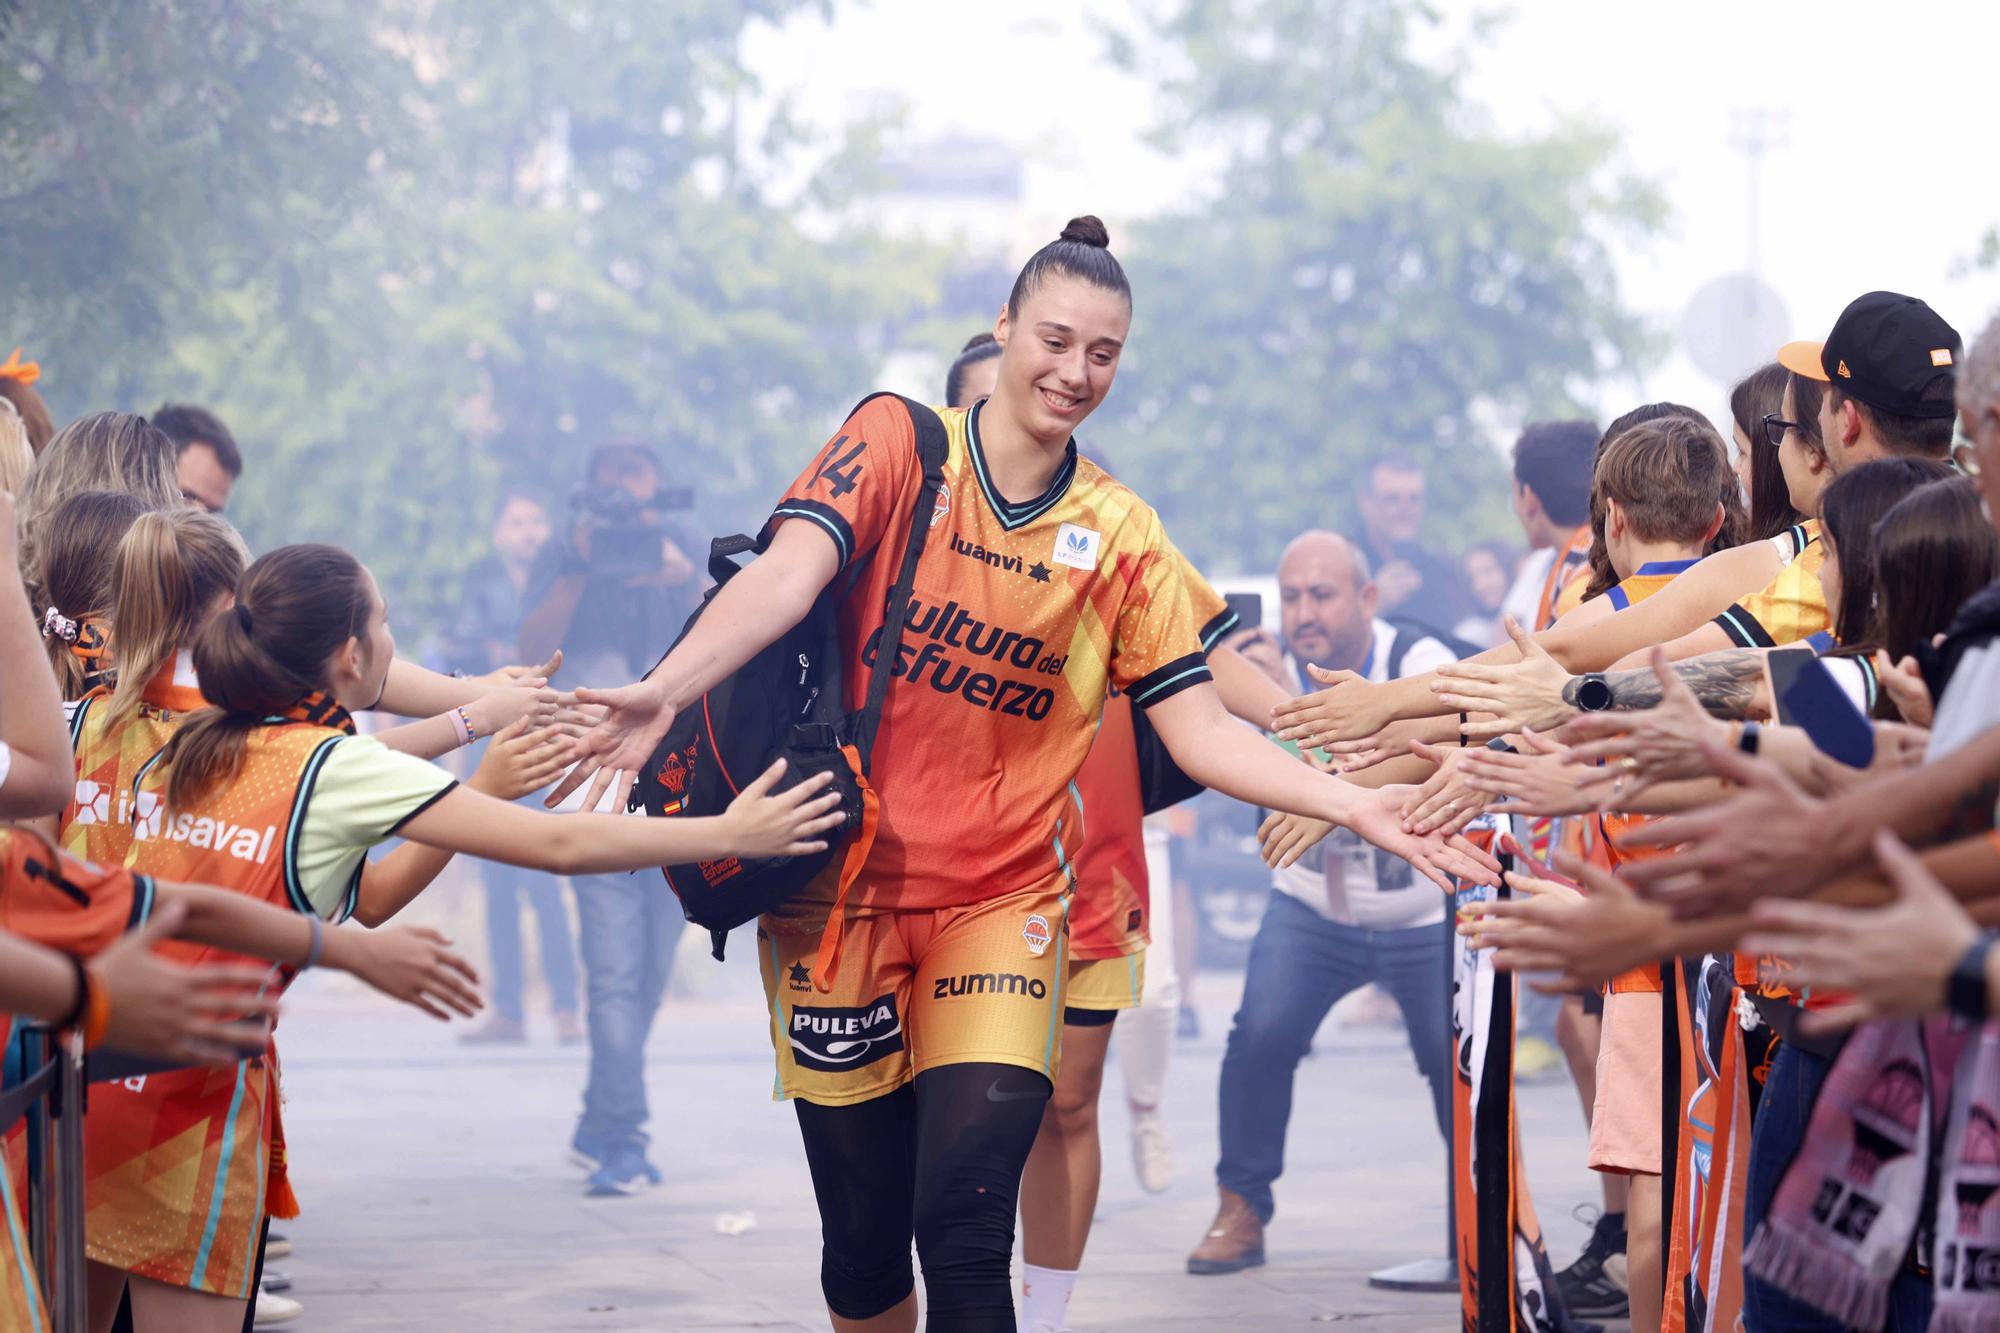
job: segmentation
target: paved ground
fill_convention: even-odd
[[[304,1217],[290,1225],[299,1253],[285,1262],[313,1330],[717,1330],[825,1328],[817,1291],[817,1222],[790,1109],[770,1101],[771,1072],[753,970],[686,955],[687,962],[653,1042],[649,1083],[663,1189],[638,1199],[588,1200],[562,1158],[583,1077],[584,1053],[547,1040],[498,1052],[461,1049],[451,1030],[353,991],[343,978],[314,975],[296,991],[280,1034],[287,1061],[287,1124]],[[1139,1192],[1125,1156],[1126,1127],[1113,1073],[1105,1120],[1107,1169],[1102,1204],[1071,1321],[1078,1330],[1280,1329],[1342,1322],[1382,1333],[1455,1328],[1455,1299],[1370,1291],[1367,1271],[1442,1249],[1442,1154],[1400,1030],[1328,1025],[1301,1076],[1269,1267],[1247,1276],[1189,1278],[1182,1261],[1213,1212],[1214,1089],[1223,1033],[1241,978],[1203,977],[1203,1038],[1178,1047],[1168,1110],[1181,1165],[1177,1184],[1159,1199]],[[1565,1085],[1522,1090],[1526,1151],[1537,1172],[1537,1201],[1559,1260],[1573,1253],[1584,1233],[1569,1211],[1592,1197],[1573,1092]],[[742,1235],[721,1234],[719,1217],[754,1212],[755,1226]]]

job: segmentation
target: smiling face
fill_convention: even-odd
[[[1001,311],[994,333],[1004,350],[996,362],[995,398],[1006,403],[1008,416],[1044,447],[1059,447],[1106,397],[1114,379],[1131,320],[1130,302],[1124,295],[1062,272],[1051,273],[1023,298],[1018,312]]]

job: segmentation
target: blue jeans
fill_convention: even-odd
[[[608,1151],[629,1143],[643,1147],[647,1140],[643,1127],[648,1117],[644,1075],[644,1048],[672,971],[675,947],[686,921],[678,901],[657,871],[574,878],[585,979],[590,1062],[577,1138]]]
[[[540,954],[553,1012],[576,1014],[578,1003],[575,947],[560,883],[548,874],[490,861],[479,862],[486,896],[486,919],[491,971],[488,998],[497,1016],[518,1024],[523,1021],[523,970],[520,898],[525,895],[536,916],[541,942]]]
[[[1747,1243],[1770,1210],[1780,1184],[1806,1136],[1812,1111],[1832,1064],[1828,1059],[1782,1043],[1774,1056],[1753,1123],[1747,1175],[1743,1239]],[[1744,1272],[1743,1317],[1748,1333],[1841,1333],[1845,1325]],[[1905,1268],[1895,1279],[1890,1292],[1889,1319],[1882,1333],[1920,1333],[1929,1326],[1933,1292],[1930,1282]]]
[[[1219,1184],[1244,1198],[1267,1224],[1275,1212],[1272,1185],[1282,1172],[1285,1137],[1292,1105],[1294,1073],[1321,1022],[1338,1000],[1367,983],[1379,983],[1391,994],[1403,1014],[1419,1072],[1429,1082],[1440,1134],[1449,1137],[1450,1047],[1445,1000],[1447,953],[1441,924],[1380,932],[1333,923],[1290,896],[1274,891],[1249,954],[1244,994],[1229,1035],[1220,1075],[1220,1157],[1216,1173]]]

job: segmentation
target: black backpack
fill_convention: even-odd
[[[631,790],[628,807],[658,817],[720,815],[748,782],[781,757],[788,763],[779,791],[823,772],[833,772],[845,822],[827,835],[828,850],[802,857],[727,858],[662,867],[689,921],[712,932],[714,957],[721,960],[727,932],[788,901],[842,855],[841,897],[865,860],[875,832],[877,797],[868,780],[870,755],[906,618],[915,570],[923,551],[949,443],[943,423],[930,408],[902,398],[914,425],[923,477],[901,566],[887,597],[881,640],[862,709],[847,711],[838,628],[838,607],[854,575],[830,583],[805,618],[679,713]],[[743,534],[719,538],[710,545],[709,572],[716,581],[674,641],[677,647],[728,580],[741,570],[736,558],[763,552],[771,529],[755,540]]]

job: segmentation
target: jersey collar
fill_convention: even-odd
[[[1699,562],[1699,557],[1679,560],[1651,561],[1646,563],[1633,572],[1635,576],[1647,576],[1676,575],[1689,569]]]
[[[1064,460],[1047,488],[1041,495],[1020,503],[1010,502],[1000,495],[989,476],[978,431],[978,418],[986,400],[982,399],[971,408],[967,415],[968,450],[980,488],[991,510],[1006,531],[1014,531],[1041,517],[1057,504],[1066,493],[1076,471],[1077,449],[1073,438],[1067,443]]]

